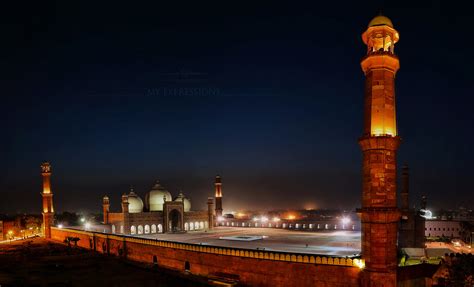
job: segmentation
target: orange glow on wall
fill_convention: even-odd
[[[385,116],[383,112],[379,112],[378,114],[372,114],[371,129],[371,135],[374,136],[387,136],[385,135],[393,136],[397,136],[396,124],[394,116],[386,115]]]

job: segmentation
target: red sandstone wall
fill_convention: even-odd
[[[110,224],[118,223],[119,222],[123,222],[124,220],[123,213],[109,213],[108,218]]]
[[[77,245],[91,250],[90,239],[95,240],[95,250],[102,253],[107,253],[107,248],[112,255],[120,255],[120,250],[127,250],[125,255],[128,259],[142,262],[153,263],[153,256],[156,256],[160,266],[184,271],[185,260],[190,263],[190,272],[205,276],[221,272],[238,275],[242,283],[254,286],[359,286],[359,279],[360,269],[349,266],[325,265],[282,261],[215,254],[172,248],[132,242],[126,242],[118,236],[94,235],[90,233],[52,228],[52,239],[62,242],[68,236],[81,238]]]

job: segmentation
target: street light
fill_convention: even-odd
[[[85,223],[85,228],[86,230],[90,228],[91,226],[92,225],[88,222]]]
[[[350,223],[351,220],[349,220],[351,219],[347,217],[343,217],[342,220],[342,227],[343,225],[342,229],[345,229],[345,226]]]

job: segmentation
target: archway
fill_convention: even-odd
[[[169,213],[169,219],[170,231],[173,232],[181,231],[181,223],[182,217],[181,219],[181,214],[178,210],[174,209]]]
[[[112,225],[111,228],[112,233],[115,233],[116,231],[115,225]]]
[[[153,223],[151,226],[151,233],[153,234],[157,232],[156,227],[155,223],[154,225]]]
[[[140,225],[138,227],[138,234],[143,234],[143,227],[144,226]]]
[[[187,221],[185,224],[185,231],[188,231],[189,229],[189,224]]]
[[[158,233],[162,233],[163,231],[163,229],[162,224],[158,224]]]
[[[136,234],[136,227],[132,225],[131,228],[131,232],[132,236],[134,234]]]
[[[145,225],[145,229],[144,230],[145,234],[149,234],[150,232],[150,226],[149,225]]]
[[[185,261],[185,268],[184,266],[185,271],[189,272],[190,270],[190,265],[189,261]]]

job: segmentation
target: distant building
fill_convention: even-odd
[[[214,220],[214,211],[209,209],[213,207],[213,200],[208,200],[208,210],[194,211],[191,207],[191,201],[181,191],[177,196],[173,198],[170,192],[163,187],[158,180],[145,197],[144,201],[131,189],[130,193],[122,195],[121,202],[122,212],[110,212],[110,201],[108,196],[103,197],[103,208],[104,224],[110,228],[108,232],[120,234],[136,235],[161,233],[170,232],[182,232],[196,230],[203,230],[212,228]]]
[[[425,236],[430,237],[443,237],[460,238],[462,233],[461,221],[451,220],[426,220],[425,225]]]
[[[14,237],[19,236],[20,236],[21,232],[21,222],[20,217],[16,217],[18,218],[14,218],[10,219],[11,218],[4,219],[0,221],[0,240],[7,240]]]

